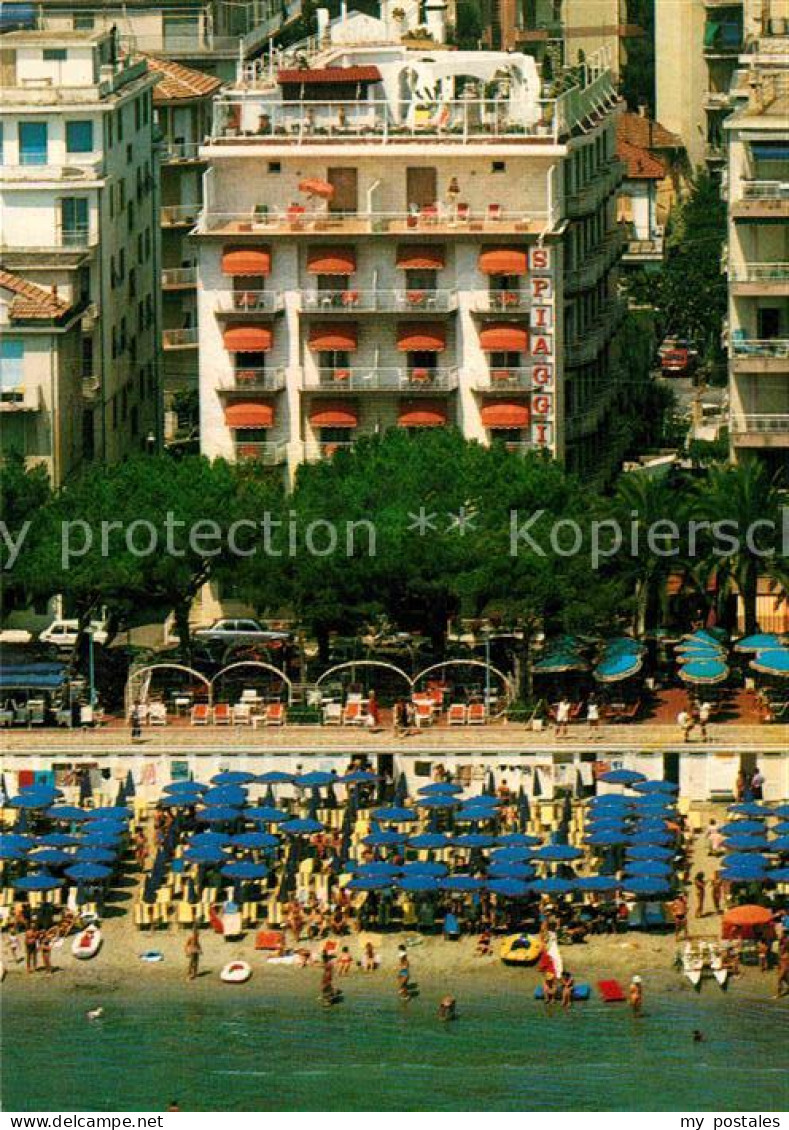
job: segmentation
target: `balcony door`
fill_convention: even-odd
[[[342,213],[355,214],[358,210],[358,178],[357,169],[352,167],[334,167],[327,170],[327,180],[334,188],[334,194],[328,205],[329,211],[333,213]]]
[[[80,246],[86,243],[89,232],[89,211],[87,198],[73,197],[67,197],[60,200],[60,217],[63,246]]]
[[[408,211],[414,208],[420,209],[434,205],[437,201],[437,169],[433,167],[406,167],[406,190]]]

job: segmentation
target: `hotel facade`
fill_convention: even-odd
[[[545,449],[582,475],[599,476],[619,458],[607,440],[621,392],[617,334],[625,310],[617,294],[617,266],[625,236],[616,220],[616,193],[624,170],[615,155],[615,119],[618,102],[609,70],[597,59],[567,76],[563,93],[544,96],[533,58],[502,53],[410,50],[400,44],[389,47],[335,47],[297,67],[267,65],[252,69],[215,101],[212,135],[201,151],[207,163],[203,213],[197,227],[201,444],[204,454],[294,468],[389,427],[459,426],[467,437],[486,443],[500,440],[517,450]]]

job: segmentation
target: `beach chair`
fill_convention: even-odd
[[[497,203],[492,203],[488,205],[487,216],[488,221],[493,222],[500,222],[503,215],[503,209],[501,204]]]
[[[164,703],[151,703],[148,710],[148,724],[152,726],[165,726],[167,723],[167,718],[166,707]]]
[[[191,725],[207,725],[209,720],[209,708],[207,704],[202,703],[193,705],[191,712]]]
[[[468,223],[471,215],[470,204],[463,202],[456,205],[456,219],[457,223]]]
[[[341,725],[343,720],[343,713],[341,703],[330,702],[325,704],[323,710],[323,725]]]
[[[471,703],[468,708],[468,725],[484,725],[487,720],[487,711],[484,703]]]
[[[418,728],[426,727],[432,725],[434,721],[434,714],[432,704],[428,701],[420,701],[414,703],[415,709],[415,721]]]
[[[284,725],[285,719],[285,708],[283,703],[279,702],[276,702],[267,704],[265,712],[265,726],[280,726]]]
[[[449,706],[447,717],[449,726],[456,725],[466,725],[468,718],[468,713],[466,705],[461,703],[454,703]]]
[[[198,906],[185,901],[178,902],[176,919],[178,924],[182,926],[191,927],[196,924],[197,918]]]
[[[364,714],[362,702],[359,700],[349,701],[346,704],[342,716],[342,721],[343,725],[361,725],[364,721]]]
[[[238,703],[232,707],[232,722],[234,726],[239,725],[245,725],[249,726],[251,723],[251,708],[249,703]]]
[[[213,719],[214,725],[231,725],[231,709],[228,703],[218,703],[213,709]]]

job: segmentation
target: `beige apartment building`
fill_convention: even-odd
[[[2,133],[2,163],[0,167],[0,262],[8,273],[58,297],[56,324],[75,311],[79,313],[80,339],[75,371],[80,380],[59,385],[71,390],[64,435],[73,433],[73,415],[80,411],[81,458],[113,461],[156,444],[159,431],[159,209],[157,169],[153,152],[152,77],[143,61],[134,62],[122,54],[112,33],[15,31],[2,35],[0,69],[0,129]],[[21,403],[35,410],[38,383],[25,354],[33,350],[32,332],[22,336],[12,315],[13,333],[4,335],[3,353],[12,348],[12,371],[34,381]],[[14,443],[25,438],[24,454],[39,458],[40,433],[16,428]],[[79,461],[70,441],[67,454],[52,467],[57,476]],[[51,365],[54,372],[60,368],[64,346],[54,331]],[[37,337],[35,351],[41,352],[43,338]],[[48,407],[54,412],[58,397]]]
[[[733,93],[733,112],[727,121],[728,159],[727,169],[729,314],[728,322],[730,422],[733,454],[736,459],[759,458],[775,471],[789,467],[789,174],[789,26],[786,35],[762,37],[742,59]]]
[[[615,155],[616,93],[609,69],[591,59],[584,85],[574,85],[558,98],[544,100],[534,59],[508,53],[410,50],[399,45],[333,48],[311,58],[307,67],[262,67],[217,98],[212,136],[202,151],[208,165],[203,212],[196,234],[199,262],[199,347],[202,450],[209,456],[259,460],[289,469],[388,427],[459,426],[468,437],[521,450],[545,449],[585,476],[605,476],[621,455],[611,443],[622,393],[617,331],[624,313],[616,282],[623,235],[616,221],[616,194],[623,170]]]

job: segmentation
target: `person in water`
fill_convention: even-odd
[[[634,1016],[638,1016],[642,1015],[643,1003],[643,989],[641,977],[637,975],[632,978],[628,994],[628,999]]]
[[[561,1004],[564,1009],[570,1009],[572,1005],[575,983],[573,975],[568,971],[563,971],[561,978]]]
[[[330,953],[324,951],[322,955],[322,963],[320,988],[322,1001],[326,1005],[335,1004],[336,996],[333,981],[334,965]]]
[[[439,1005],[438,1014],[439,1019],[446,1021],[451,1021],[457,1019],[456,999],[451,994],[447,994],[441,1000]]]
[[[397,977],[398,995],[404,999],[409,999],[411,995],[410,980],[410,965],[406,949],[404,945],[398,946],[398,962]]]
[[[557,997],[557,986],[555,974],[552,970],[547,970],[544,975],[543,982],[543,998],[546,1005],[554,1003]]]
[[[700,1029],[695,1029],[693,1032],[693,1043],[699,1043],[704,1042],[704,1036]]]
[[[187,977],[189,981],[196,979],[198,975],[200,957],[202,952],[200,941],[197,929],[195,927],[192,931],[185,945],[185,953],[187,957],[188,963]]]

